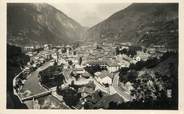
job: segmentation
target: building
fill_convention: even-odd
[[[71,52],[72,48],[70,45],[66,45],[65,49],[66,47],[66,52],[67,56],[69,56]]]
[[[89,79],[92,75],[86,71],[81,75],[81,76],[88,79],[88,77]]]
[[[85,71],[83,67],[79,65],[76,65],[73,71],[75,75],[76,74],[81,74],[85,73]]]
[[[149,54],[154,54],[156,51],[156,49],[154,48],[148,48],[147,51]]]
[[[107,71],[105,70],[101,71],[103,72],[96,72],[95,75],[96,80],[101,84],[105,86],[108,86],[112,84],[113,75]]]
[[[84,98],[88,96],[89,95],[93,94],[94,93],[94,89],[93,88],[85,87],[85,86],[80,88],[79,87],[78,92],[81,93],[81,97]]]
[[[50,50],[51,49],[51,45],[49,44],[44,44],[44,50]]]
[[[110,73],[112,73],[118,71],[120,69],[120,65],[118,63],[114,62],[110,62],[109,64],[108,62],[107,68]]]
[[[34,100],[34,97],[32,101],[33,103],[33,109],[40,109],[41,106],[40,105],[37,99]]]
[[[26,47],[22,48],[22,51],[25,52],[30,52],[34,50],[34,46],[24,46]]]
[[[57,63],[58,61],[58,53],[56,52],[57,53],[53,53],[52,52],[51,57],[56,60]]]
[[[129,82],[126,82],[124,86],[126,90],[130,95],[131,91],[131,90],[135,89],[134,88],[131,82],[127,81]]]
[[[102,60],[92,60],[84,62],[83,61],[83,65],[86,66],[93,66],[98,65],[102,68],[106,68],[107,66],[107,61],[102,61],[104,60],[100,61]]]
[[[167,96],[168,98],[172,98],[172,89],[167,89]]]
[[[150,56],[150,54],[146,53],[145,53],[142,51],[137,51],[137,55],[135,56],[140,57],[141,60],[146,61],[147,61]]]
[[[33,52],[28,52],[25,54],[31,57],[33,56]]]
[[[131,66],[130,65],[130,62],[123,59],[119,61],[121,62],[117,63],[120,65],[120,68],[127,67]]]
[[[135,59],[137,61],[141,61],[141,59],[138,55]]]

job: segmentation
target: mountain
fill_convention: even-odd
[[[80,40],[85,28],[83,27],[78,23],[60,11],[48,4],[42,3],[37,4],[29,3],[8,3],[7,6],[7,39],[8,43],[21,46],[28,45],[34,45],[47,43],[56,44],[62,44],[71,43],[75,41]]]
[[[172,3],[136,3],[132,4],[126,8],[114,14],[105,20],[98,24],[90,28],[85,34],[85,40],[90,41],[100,41],[113,42],[111,41],[118,42],[130,42],[134,44],[138,44],[142,45],[149,46],[153,44],[161,44],[171,48],[177,48],[178,46],[178,4]]]
[[[30,62],[30,57],[27,55],[26,55],[22,52],[20,47],[15,46],[7,44],[7,81],[6,79],[7,83],[6,82],[7,86],[7,105],[6,105],[8,109],[24,109],[28,107],[24,104],[20,102],[19,98],[15,95],[14,96],[13,89],[13,80],[16,75],[20,72],[21,72],[21,67],[25,66],[26,65],[29,60]]]

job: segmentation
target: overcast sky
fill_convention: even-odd
[[[50,4],[64,13],[68,16],[80,23],[83,26],[90,27],[104,20],[110,16],[114,13],[121,10],[122,9],[126,8],[131,3],[121,3],[123,4],[117,3],[52,3]]]

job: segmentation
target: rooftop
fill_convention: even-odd
[[[109,71],[103,70],[101,73],[100,71],[98,75],[98,72],[96,76],[101,78],[105,78],[107,76],[111,78],[113,78],[113,77],[112,73],[107,72]]]

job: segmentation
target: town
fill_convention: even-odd
[[[22,48],[23,52],[30,57],[30,61],[23,67],[21,72],[13,79],[13,87],[14,93],[19,99],[23,103],[30,109],[102,109],[110,109],[114,107],[121,108],[122,104],[139,102],[143,103],[148,102],[155,102],[159,99],[163,99],[163,97],[171,102],[176,93],[172,87],[174,87],[171,83],[176,80],[172,80],[170,75],[165,76],[164,71],[151,70],[168,58],[177,54],[176,50],[168,49],[161,45],[154,45],[148,48],[141,46],[135,46],[129,42],[123,43],[106,43],[88,42],[86,43],[79,43],[68,45],[55,46],[50,44],[45,44],[42,46],[27,46]],[[172,63],[169,63],[170,67],[172,67]]]

